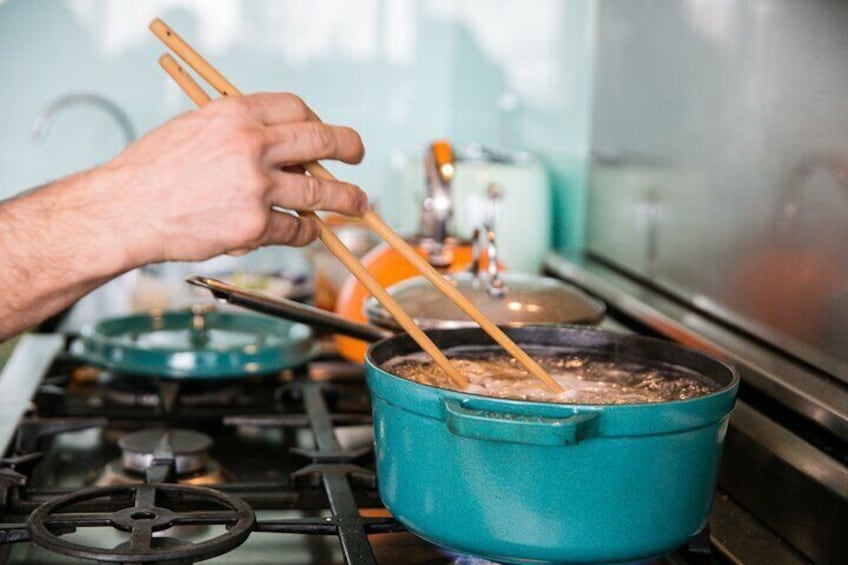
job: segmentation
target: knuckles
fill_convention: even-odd
[[[306,209],[316,209],[321,203],[321,186],[319,180],[311,176],[303,176],[302,193],[303,204]]]
[[[220,114],[236,120],[243,121],[249,120],[251,115],[251,105],[247,97],[239,96],[225,96],[214,100],[205,107],[209,112]]]
[[[265,193],[269,190],[272,184],[272,180],[267,172],[262,169],[261,167],[254,163],[246,168],[242,182],[247,186],[251,188],[251,192],[256,196],[264,197]]]
[[[267,137],[265,133],[261,127],[254,126],[240,127],[235,133],[233,137],[233,142],[239,152],[252,161],[257,162],[261,159],[265,152],[268,144]]]
[[[240,119],[256,123],[263,123],[262,117],[264,109],[275,106],[279,108],[284,108],[284,112],[274,112],[281,116],[285,115],[284,121],[304,121],[311,120],[314,116],[307,104],[297,95],[290,93],[258,93],[241,96],[228,96],[217,99],[208,105],[213,111],[236,117]]]
[[[308,218],[288,216],[281,216],[278,220],[277,227],[273,234],[271,234],[272,243],[283,244],[298,247],[304,246],[315,240],[318,235],[317,227]]]
[[[318,235],[317,227],[310,220],[301,219],[297,232],[293,238],[289,240],[288,245],[298,247],[302,247],[317,239]]]
[[[290,93],[282,93],[275,96],[279,96],[288,106],[292,116],[292,121],[305,121],[312,118],[312,113],[306,103],[297,95]]]
[[[359,162],[364,154],[364,146],[358,133],[351,128],[326,125],[314,119],[314,115],[302,99],[291,93],[279,93],[220,98],[202,109],[216,124],[214,138],[218,140],[216,153],[219,163],[227,161],[225,178],[218,178],[229,186],[229,193],[225,195],[232,207],[230,221],[222,232],[230,248],[256,247],[269,243],[281,243],[298,246],[306,245],[318,237],[317,227],[308,219],[284,218],[272,220],[269,208],[269,194],[275,182],[272,172],[267,169],[266,156],[272,141],[262,119],[263,110],[273,105],[279,110],[284,106],[283,115],[295,127],[276,130],[275,135],[286,135],[287,139],[275,139],[275,143],[304,143],[317,155],[335,156],[350,162]],[[319,209],[326,205],[331,192],[336,205],[345,212],[356,211],[365,197],[361,190],[352,185],[333,186],[331,190],[318,179],[307,175],[299,183],[300,199],[306,209]]]
[[[269,212],[266,210],[254,210],[249,213],[240,215],[231,226],[230,236],[233,247],[241,247],[246,245],[252,248],[257,247],[262,243],[268,228],[268,216]]]
[[[318,122],[312,122],[307,127],[307,135],[314,151],[318,155],[330,155],[334,152],[336,144],[335,137],[329,127]]]

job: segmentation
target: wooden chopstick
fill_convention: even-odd
[[[183,69],[171,55],[164,54],[159,58],[159,62],[162,67],[184,91],[188,96],[198,107],[202,107],[211,101],[211,98],[205,90]]]
[[[433,284],[479,325],[488,334],[511,355],[517,359],[530,373],[540,379],[555,393],[563,392],[562,387],[537,363],[500,329],[448,282],[400,236],[389,227],[373,210],[369,209],[362,216],[364,223],[413,265]],[[151,23],[150,28],[157,37],[177,54],[214,88],[223,95],[239,95],[240,91],[162,21],[157,18]],[[314,177],[335,180],[334,176],[318,162],[305,164],[305,169]],[[358,260],[350,267],[346,261],[339,257],[348,269],[362,282],[360,276],[355,272],[357,268],[367,272]],[[400,319],[396,315],[367,284],[363,284],[400,323]],[[397,306],[398,313],[408,318],[406,314],[390,297],[379,284],[375,286]],[[319,230],[333,232],[326,226],[319,225]],[[313,212],[307,212],[310,217],[319,218]]]
[[[313,212],[299,211],[298,214],[312,219],[318,227],[320,239],[357,279],[363,284],[392,315],[399,324],[462,390],[468,387],[468,379],[458,371],[442,352],[415,323],[414,321],[379,284],[318,215]],[[201,107],[210,102],[211,98],[170,55],[166,54],[159,58],[159,63],[192,100],[197,105]]]
[[[389,227],[373,210],[369,209],[363,214],[363,221],[383,240],[400,253],[403,257],[417,268],[427,279],[464,312],[476,322],[494,340],[525,367],[531,374],[544,382],[550,390],[556,393],[564,392],[563,388],[534,360],[451,284],[432,267],[427,260],[423,257],[400,236]],[[307,171],[312,172],[307,165]]]

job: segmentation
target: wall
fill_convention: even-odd
[[[118,103],[140,135],[192,105],[155,63],[163,48],[146,28],[152,17],[161,16],[244,91],[292,90],[303,96],[324,120],[353,126],[360,131],[368,148],[361,166],[329,165],[339,176],[362,185],[395,228],[407,232],[417,228],[417,198],[397,190],[398,162],[420,157],[428,141],[447,136],[459,143],[478,141],[537,151],[549,167],[554,189],[552,213],[558,223],[554,244],[581,244],[591,76],[594,0],[563,2],[556,0],[322,0],[316,3],[304,0],[0,0],[0,199],[109,159],[124,145],[120,130],[102,109],[81,104],[61,111],[44,139],[37,142],[31,136],[32,121],[52,102],[67,93],[93,92]],[[300,251],[279,248],[257,252],[240,261],[271,271],[300,271],[307,267]],[[173,280],[198,266],[170,265],[161,267]],[[104,300],[112,307],[128,294],[121,287]],[[226,269],[234,260],[221,257],[210,269]],[[94,302],[89,316],[102,316],[104,305]]]
[[[838,377],[848,380],[848,196],[848,33],[848,3],[832,0],[806,1],[762,0],[668,1],[636,0],[628,2],[602,1],[599,7],[593,130],[595,157],[592,165],[588,239],[590,249],[603,256]]]
[[[245,91],[292,90],[304,96],[326,121],[350,124],[360,130],[370,151],[362,166],[336,172],[364,185],[378,197],[384,185],[388,150],[403,144],[414,146],[448,129],[449,75],[439,63],[449,58],[452,28],[425,14],[426,6],[412,2],[342,1],[306,2],[149,0],[145,2],[98,0],[11,0],[0,7],[0,47],[5,56],[0,61],[4,106],[0,114],[2,191],[5,195],[110,158],[121,146],[115,126],[97,110],[81,107],[61,114],[44,143],[36,144],[28,137],[33,118],[54,99],[68,92],[91,91],[103,94],[122,106],[141,133],[192,106],[155,63],[163,48],[147,29],[148,21],[161,15]]]
[[[569,200],[573,223],[561,231],[565,239],[578,239],[582,176],[580,165],[587,145],[593,2],[530,1],[372,0],[273,1],[269,0],[147,0],[141,3],[118,0],[8,0],[0,3],[0,97],[0,198],[109,159],[123,144],[118,128],[101,110],[81,105],[64,111],[41,143],[30,136],[31,122],[50,102],[67,93],[85,91],[102,94],[121,106],[141,134],[191,105],[155,64],[162,48],[145,26],[154,16],[163,17],[245,91],[294,90],[304,97],[326,121],[349,124],[361,131],[369,152],[361,167],[333,167],[343,177],[362,184],[378,202],[382,200],[389,220],[400,226],[407,218],[393,217],[391,155],[420,154],[427,141],[439,137],[507,144],[542,152],[551,165],[561,198]]]

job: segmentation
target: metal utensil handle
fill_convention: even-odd
[[[505,295],[507,289],[503,280],[500,276],[500,270],[498,252],[495,233],[492,229],[486,229],[485,234],[487,245],[487,271],[489,275],[489,284],[488,293],[494,297],[501,297]]]
[[[372,342],[394,335],[390,331],[371,325],[354,322],[320,309],[283,298],[273,297],[266,294],[227,283],[218,279],[196,275],[190,275],[184,280],[189,284],[210,290],[216,298],[250,310],[298,322],[339,333],[357,339]]]

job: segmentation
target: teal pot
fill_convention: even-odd
[[[679,365],[694,370],[718,387],[713,394],[689,400],[654,404],[608,405],[569,405],[506,400],[467,394],[415,383],[379,368],[394,357],[420,351],[406,334],[372,344],[367,357],[367,378],[371,393],[375,432],[377,469],[381,499],[394,516],[411,531],[437,545],[500,562],[519,563],[610,563],[635,561],[661,555],[682,545],[705,525],[715,487],[722,446],[739,379],[731,367],[708,356],[664,341],[565,327],[540,326],[511,329],[506,332],[522,346],[549,346],[563,352],[576,352]],[[491,340],[478,329],[428,331],[440,348],[491,344]]]
[[[195,277],[188,282],[209,289],[219,300],[372,341],[366,360],[374,420],[378,484],[383,503],[401,523],[417,535],[453,551],[511,563],[620,563],[648,559],[678,548],[705,525],[715,486],[722,445],[740,379],[731,367],[707,355],[663,341],[566,326],[534,325],[504,329],[520,345],[622,360],[676,365],[691,369],[716,388],[712,394],[688,400],[653,404],[605,405],[570,405],[499,399],[452,391],[412,382],[379,368],[390,359],[420,350],[406,334],[387,337],[384,329],[355,323],[309,307],[266,296],[211,279]],[[428,334],[441,349],[462,346],[496,347],[479,328],[429,330]]]

